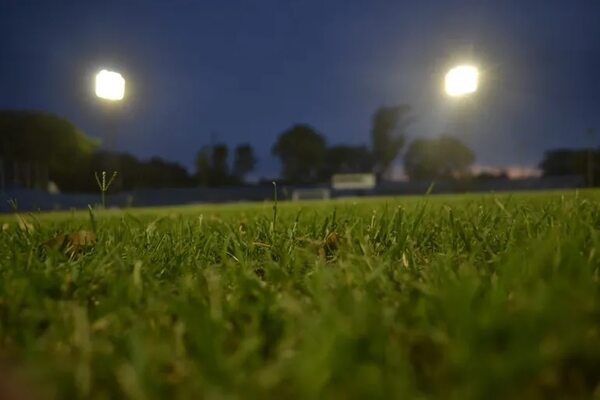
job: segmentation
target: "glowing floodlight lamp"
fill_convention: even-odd
[[[116,101],[124,99],[125,87],[125,80],[120,73],[107,70],[101,70],[96,76],[96,83],[95,92],[98,97],[107,100]]]
[[[471,94],[477,91],[478,86],[479,74],[478,70],[476,67],[468,65],[461,65],[453,68],[448,71],[445,77],[445,90],[448,95],[452,97],[459,97]]]

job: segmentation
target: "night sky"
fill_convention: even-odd
[[[102,137],[105,113],[93,93],[93,77],[100,68],[118,69],[128,80],[127,94],[118,118],[119,135],[118,148],[144,158],[157,155],[191,167],[198,148],[213,141],[234,145],[245,141],[255,145],[259,158],[258,175],[276,176],[279,164],[269,154],[276,135],[294,123],[308,123],[327,136],[328,143],[368,143],[371,116],[378,106],[405,103],[412,105],[416,119],[409,132],[410,137],[455,133],[475,149],[478,165],[536,165],[548,148],[589,146],[590,138],[584,133],[589,126],[600,130],[600,0],[384,1],[323,0],[319,1],[283,0],[239,1],[179,0],[122,0],[118,1],[66,0],[0,0],[0,108],[46,110],[66,117],[91,136]],[[458,102],[442,94],[442,79],[447,66],[467,60],[478,65],[482,73],[481,90],[471,100]]]

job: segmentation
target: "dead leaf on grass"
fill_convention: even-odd
[[[338,247],[339,242],[341,238],[339,234],[335,232],[330,232],[326,237],[324,243],[324,245],[328,250],[333,251],[337,249]]]
[[[83,251],[92,247],[96,242],[96,236],[94,232],[83,230],[82,230],[68,234],[61,234],[43,243],[44,246],[49,249],[62,252],[71,257],[71,256],[80,255]]]
[[[325,238],[322,243],[321,247],[319,251],[320,256],[325,258],[328,260],[332,260],[339,246],[340,241],[341,237],[338,233],[334,232],[330,232]]]

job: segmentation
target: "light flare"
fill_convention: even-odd
[[[449,70],[445,77],[445,90],[448,95],[452,97],[459,97],[474,93],[478,90],[479,72],[475,66],[467,65],[460,65]]]
[[[125,90],[125,80],[120,73],[103,69],[96,76],[96,82],[95,93],[100,98],[112,101],[122,100],[124,98]]]

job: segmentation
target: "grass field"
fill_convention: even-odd
[[[272,203],[113,211],[0,216],[0,349],[5,370],[20,376],[21,385],[52,398],[240,398],[450,398],[600,398],[600,191],[365,199],[325,202],[279,203],[275,214]],[[93,243],[47,241],[78,230],[94,231],[98,239]]]

